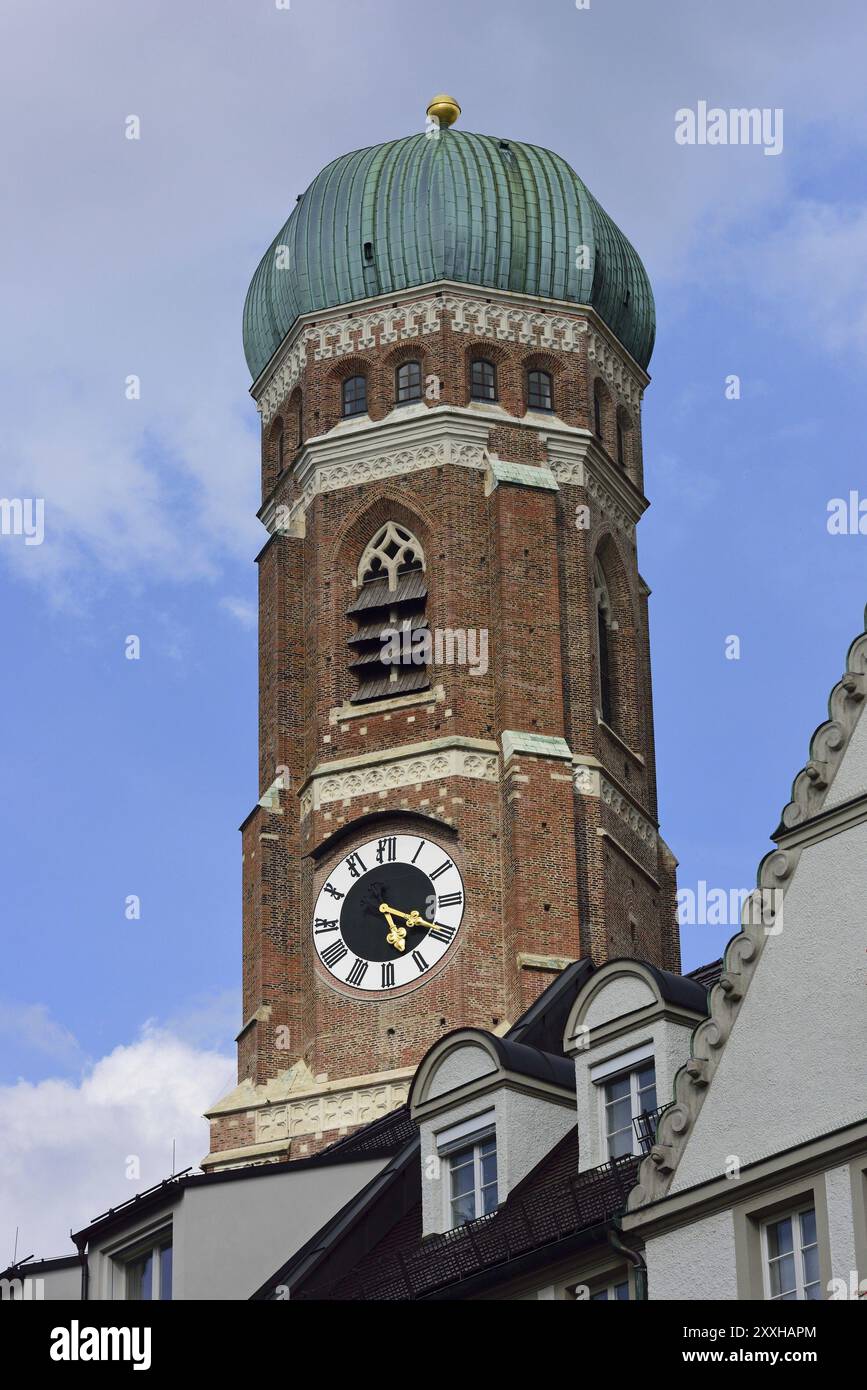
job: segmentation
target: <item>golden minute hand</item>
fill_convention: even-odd
[[[380,910],[386,913],[403,918],[406,922],[408,927],[421,926],[432,928],[436,925],[422,918],[418,910],[413,909],[409,914],[394,908],[389,905],[381,905]]]

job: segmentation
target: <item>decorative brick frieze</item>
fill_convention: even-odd
[[[462,777],[497,782],[499,763],[497,745],[488,741],[438,739],[427,744],[411,745],[392,752],[372,753],[340,762],[320,765],[311,773],[310,784],[302,789],[301,804],[302,817],[328,803],[348,800],[380,791],[418,786],[424,783]]]

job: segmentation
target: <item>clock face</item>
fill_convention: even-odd
[[[392,835],[370,840],[341,859],[334,867],[319,894],[314,911],[313,938],[319,959],[332,976],[344,986],[363,993],[382,992],[423,982],[456,939],[465,907],[463,879],[448,852],[434,841],[414,835]]]

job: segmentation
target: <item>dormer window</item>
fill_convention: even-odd
[[[497,389],[496,368],[491,361],[484,359],[475,359],[471,365],[471,400],[493,402],[497,400]]]
[[[345,379],[342,388],[342,413],[345,418],[367,413],[366,377],[359,375]]]
[[[605,1133],[608,1159],[641,1154],[645,1151],[641,1142],[642,1117],[655,1116],[657,1108],[655,1067],[652,1058],[642,1064],[607,1081],[604,1088],[605,1106]],[[645,1118],[645,1130],[649,1121]]]
[[[396,404],[404,404],[420,400],[422,396],[422,376],[421,363],[416,360],[411,360],[398,367],[396,374]]]
[[[551,375],[547,372],[539,370],[529,371],[527,379],[528,395],[528,406],[530,410],[553,411],[553,388]]]

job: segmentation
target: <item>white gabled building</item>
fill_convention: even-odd
[[[777,846],[760,864],[757,893],[744,910],[744,927],[727,948],[722,976],[710,994],[710,1015],[696,1029],[689,1060],[675,1078],[674,1102],[661,1118],[655,1145],[643,1163],[623,1224],[627,1239],[644,1243],[651,1299],[827,1299],[867,1295],[867,790],[867,636],[865,632],[850,647],[845,675],[830,694],[829,719],[817,729],[774,838]]]

